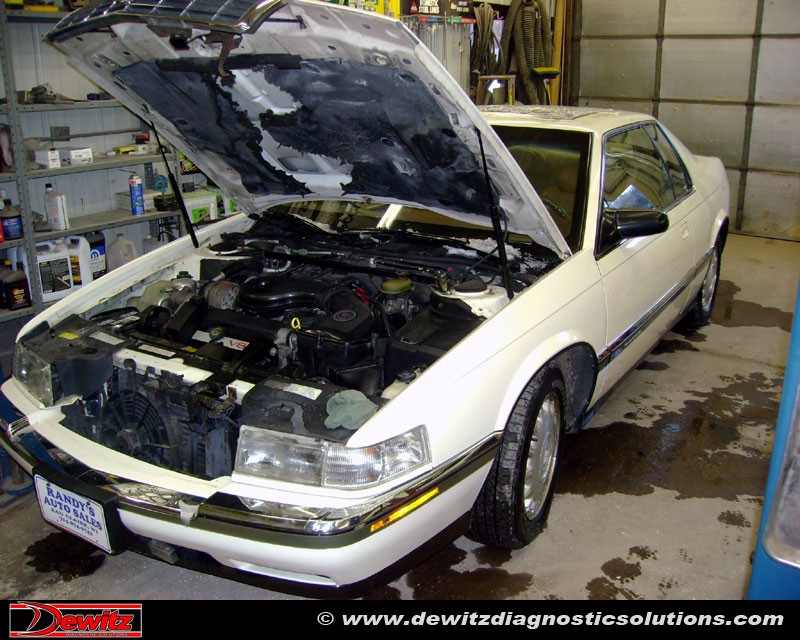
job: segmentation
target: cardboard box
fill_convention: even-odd
[[[93,154],[91,148],[62,148],[58,150],[62,167],[63,166],[68,165],[82,165],[91,164],[93,161]]]
[[[182,194],[192,223],[205,222],[217,219],[218,215],[217,211],[217,195],[204,189],[192,192],[187,192]]]
[[[118,192],[115,195],[115,208],[126,210],[131,210],[130,191]],[[145,211],[155,211],[156,209],[154,202],[155,196],[160,195],[158,191],[147,189],[143,189],[144,203],[144,207]]]
[[[29,153],[29,159],[33,160],[40,167],[46,169],[60,168],[61,166],[60,156],[58,150],[51,149],[49,150],[35,150]]]
[[[238,210],[236,203],[233,199],[225,197],[221,189],[215,185],[208,184],[207,189],[215,194],[217,198],[217,207],[219,216],[226,216],[237,212]]]

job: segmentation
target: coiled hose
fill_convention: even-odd
[[[513,0],[506,16],[500,43],[502,65],[502,72],[508,75],[515,59],[517,68],[519,101],[528,104],[547,104],[547,94],[544,79],[534,76],[534,69],[538,67],[550,67],[552,55],[552,40],[549,19],[543,0]]]
[[[474,8],[476,21],[470,59],[470,66],[473,84],[477,83],[478,76],[485,75],[498,75],[503,65],[499,44],[493,30],[494,21],[499,18],[499,14],[489,3],[484,3]]]

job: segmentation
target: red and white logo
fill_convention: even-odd
[[[27,602],[10,603],[9,618],[10,638],[43,637],[66,638],[70,637],[125,638],[142,638],[142,603],[63,603],[59,604]]]

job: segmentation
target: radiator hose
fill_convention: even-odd
[[[552,55],[552,42],[549,18],[543,0],[513,0],[506,15],[501,40],[501,61],[504,66],[503,73],[508,74],[516,61],[518,84],[518,99],[525,104],[548,104],[547,95],[544,78],[534,76],[534,69],[550,67]]]

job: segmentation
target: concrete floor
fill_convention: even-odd
[[[670,599],[741,599],[746,593],[779,401],[800,268],[800,244],[732,235],[722,262],[722,278],[713,324],[692,335],[669,334],[615,392],[586,430],[567,439],[565,461],[547,529],[530,547],[511,553],[494,551],[462,538],[394,582],[365,596],[371,599]],[[129,552],[110,558],[49,527],[40,519],[35,501],[30,494],[0,509],[4,521],[0,531],[0,596],[6,599],[294,599],[288,595],[177,568]]]

